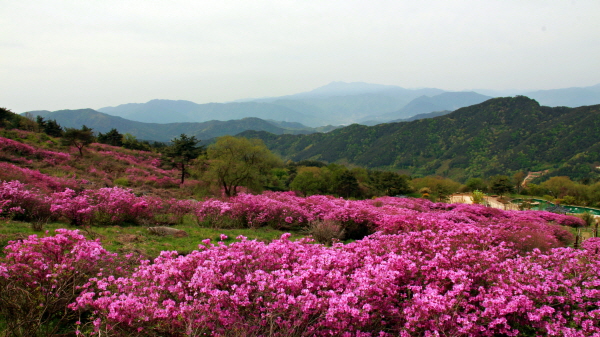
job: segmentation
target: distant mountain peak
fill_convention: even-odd
[[[349,82],[335,81],[307,92],[302,93],[308,95],[348,95],[366,93],[371,93],[380,91],[391,90],[395,89],[404,90],[404,88],[398,86],[392,85],[373,84],[364,82]]]

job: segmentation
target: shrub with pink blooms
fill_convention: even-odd
[[[94,330],[104,335],[119,336],[143,335],[148,336],[252,335],[277,336],[434,336],[441,335],[464,336],[528,335],[571,336],[588,336],[599,332],[600,316],[600,267],[598,255],[562,248],[545,253],[536,250],[522,257],[509,245],[496,243],[492,230],[468,225],[437,232],[428,230],[390,235],[377,234],[347,245],[337,244],[330,248],[310,243],[307,239],[291,243],[287,235],[269,244],[243,239],[230,245],[205,243],[200,249],[186,256],[180,256],[175,252],[165,252],[152,263],[146,261],[128,278],[93,278],[73,308],[93,311]]]
[[[58,214],[69,221],[72,225],[117,225],[125,223],[135,224],[146,223],[154,219],[155,214],[162,208],[162,201],[156,198],[142,197],[138,197],[129,189],[116,187],[112,188],[103,188],[96,190],[85,190],[81,194],[69,189],[63,192],[52,194],[50,198],[52,203],[52,211]]]
[[[86,239],[76,231],[58,229],[53,237],[39,237],[34,235],[22,241],[11,242],[4,250],[5,256],[0,257],[0,314],[4,317],[6,325],[12,336],[34,336],[40,334],[47,336],[51,335],[68,324],[74,324],[78,313],[66,308],[68,304],[74,301],[81,291],[80,287],[86,283],[89,278],[105,275],[124,275],[128,265],[117,262],[117,256],[105,250],[98,241],[91,241]]]
[[[66,153],[50,151],[49,150],[39,149],[33,146],[7,138],[0,137],[0,158],[12,160],[24,157],[29,157],[42,160],[50,164],[54,165],[65,162],[71,159],[70,155]]]
[[[51,211],[51,204],[49,199],[40,194],[38,190],[34,189],[29,189],[23,184],[18,181],[14,181],[8,182],[0,181],[0,217],[31,222],[39,224],[42,224],[54,217]]]

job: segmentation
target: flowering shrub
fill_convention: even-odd
[[[359,239],[375,231],[393,234],[399,232],[441,228],[452,229],[458,224],[469,224],[492,229],[496,232],[498,241],[509,241],[521,246],[521,250],[528,251],[537,248],[545,250],[566,245],[572,243],[573,237],[568,231],[556,226],[548,226],[548,221],[579,226],[581,219],[575,217],[535,211],[504,211],[477,205],[433,203],[427,200],[385,197],[374,200],[351,201],[329,196],[314,195],[306,198],[298,197],[289,192],[280,193],[268,192],[261,195],[240,194],[227,200],[210,199],[203,202],[194,210],[199,221],[207,221],[212,227],[223,228],[235,228],[257,227],[269,225],[279,229],[301,228],[314,221],[330,221],[341,224],[347,238]]]
[[[596,237],[592,237],[585,240],[582,244],[582,248],[587,250],[597,255],[600,253],[600,238]]]
[[[24,168],[8,163],[0,162],[0,180],[17,180],[35,188],[45,191],[61,191],[67,188],[71,188],[76,189],[80,182],[74,179],[64,178],[58,178],[44,174],[37,170]]]
[[[0,181],[0,217],[9,218],[43,224],[52,218],[51,205],[47,197],[43,197],[36,189],[28,190],[25,185],[18,181],[14,181],[8,182]]]
[[[70,160],[71,158],[70,154],[40,149],[34,147],[30,145],[2,137],[0,137],[0,153],[4,156],[11,154],[23,157],[27,156],[46,161],[47,163],[55,165],[59,163],[63,163]]]
[[[67,309],[67,305],[75,300],[80,291],[79,287],[85,284],[89,278],[101,275],[103,271],[113,275],[124,275],[126,265],[116,264],[116,254],[112,254],[103,249],[99,242],[87,240],[76,231],[58,229],[55,236],[42,238],[33,235],[22,241],[12,242],[4,248],[5,256],[0,259],[0,313],[6,320],[8,330],[15,336],[34,336],[38,333],[48,336],[56,332],[58,328],[77,317],[75,312]]]
[[[69,189],[63,192],[52,194],[50,198],[52,203],[52,210],[75,225],[91,224],[98,225],[116,225],[124,223],[138,224],[151,221],[162,206],[162,201],[156,198],[138,197],[131,190],[118,187],[112,188],[103,188],[96,190],[86,190],[79,194],[74,191]]]
[[[196,251],[182,257],[175,252],[163,252],[156,260],[139,263],[128,276],[117,270],[98,274],[94,268],[114,264],[116,256],[105,252],[98,242],[85,240],[76,232],[62,230],[53,238],[33,238],[7,247],[7,258],[0,260],[0,280],[19,295],[11,300],[26,303],[27,313],[15,311],[16,304],[3,305],[18,315],[40,315],[39,297],[47,308],[65,307],[68,301],[53,302],[57,290],[72,289],[73,285],[87,283],[73,304],[72,309],[91,313],[90,325],[80,328],[82,333],[94,332],[112,336],[197,336],[202,335],[337,336],[512,336],[521,335],[588,336],[600,333],[600,259],[595,238],[584,241],[582,250],[563,248],[573,242],[573,235],[558,224],[579,225],[570,217],[535,211],[504,211],[477,205],[453,205],[422,200],[385,197],[372,200],[352,201],[326,196],[298,197],[292,193],[242,194],[226,200],[163,200],[134,194],[132,190],[115,187],[79,192],[69,189],[43,197],[35,189],[27,190],[23,184],[14,181],[0,183],[0,213],[19,212],[27,207],[28,200],[45,203],[55,213],[77,225],[157,221],[174,224],[190,213],[216,227],[232,226],[249,227],[302,228],[311,223],[334,224],[335,237],[343,232],[366,237],[349,244],[334,243],[332,247],[315,244],[310,238],[292,242],[287,234],[269,244],[240,238],[232,244],[203,242]],[[13,326],[24,331],[25,324],[12,322]],[[68,320],[56,314],[53,319],[57,322]],[[79,244],[86,253],[76,253]],[[20,253],[30,258],[22,263]],[[67,297],[64,290],[57,298]]]
[[[337,244],[330,248],[310,243],[307,239],[291,242],[288,234],[269,244],[241,239],[230,245],[206,243],[187,256],[178,256],[176,252],[164,252],[153,263],[145,262],[128,278],[94,278],[78,299],[74,308],[93,311],[95,331],[112,336],[146,335],[151,336],[249,335],[292,336],[434,336],[438,335],[471,336],[517,335],[526,334],[557,336],[589,336],[600,331],[600,291],[600,265],[597,256],[567,248],[555,249],[546,254],[536,250],[522,258],[508,245],[496,244],[492,230],[466,225],[447,231],[422,231],[390,235],[376,234],[347,245]]]

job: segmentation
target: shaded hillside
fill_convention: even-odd
[[[373,168],[400,169],[412,174],[440,174],[462,180],[468,177],[508,173],[519,170],[536,170],[547,169],[577,178],[599,174],[595,167],[600,161],[600,105],[576,108],[553,108],[540,106],[536,101],[522,96],[511,98],[496,98],[477,105],[459,109],[445,116],[408,122],[383,124],[372,126],[353,125],[327,133],[297,136],[289,135],[275,135],[264,132],[243,132],[241,136],[262,138],[271,149],[285,157],[294,160],[316,159],[331,162],[345,162]]]
[[[484,102],[492,97],[483,95],[473,92],[445,92],[431,97],[424,95],[416,98],[400,109],[386,114],[375,116],[371,116],[368,118],[375,121],[384,122],[402,120],[406,120],[413,116],[448,110],[453,111],[459,108],[465,107]]]
[[[415,121],[421,119],[432,118],[441,116],[446,115],[452,112],[452,111],[445,110],[443,111],[439,111],[427,113],[420,114],[413,116],[409,118],[396,120],[389,122],[406,122]]]
[[[326,120],[317,116],[311,116],[283,106],[259,102],[244,102],[199,104],[188,101],[162,100],[157,99],[144,103],[132,103],[98,109],[98,111],[111,115],[121,117],[135,121],[151,123],[201,122],[216,120],[224,121],[252,117],[282,121],[297,122],[311,126],[322,126],[330,123]]]
[[[254,130],[265,131],[276,134],[291,133],[300,134],[316,132],[310,128],[303,126],[295,129],[280,127],[271,122],[256,118],[245,118],[240,120],[220,121],[212,121],[201,123],[172,123],[164,124],[136,122],[119,117],[109,115],[90,109],[80,110],[62,110],[53,112],[45,111],[38,111],[30,112],[34,115],[39,115],[47,119],[56,119],[58,123],[64,127],[70,127],[79,128],[83,125],[90,127],[96,132],[106,133],[113,128],[117,129],[120,133],[130,133],[139,139],[161,141],[168,141],[184,133],[202,140],[227,135],[233,135],[248,130]]]

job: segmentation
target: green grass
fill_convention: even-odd
[[[25,238],[30,235],[49,236],[54,234],[54,230],[59,228],[80,229],[82,234],[91,239],[99,239],[108,251],[120,253],[139,253],[148,258],[154,258],[162,251],[177,251],[185,254],[197,249],[202,240],[209,239],[214,243],[219,241],[220,233],[228,236],[224,243],[228,244],[239,241],[235,238],[241,235],[246,237],[250,240],[269,242],[280,237],[285,231],[276,230],[269,227],[264,227],[256,229],[223,229],[203,228],[189,221],[173,227],[187,232],[189,236],[185,237],[160,236],[152,234],[143,226],[117,226],[93,227],[88,231],[61,223],[53,223],[47,224],[42,232],[33,232],[30,223],[1,220],[0,225],[0,250],[10,241]],[[291,240],[302,238],[306,234],[299,232],[292,232]]]

